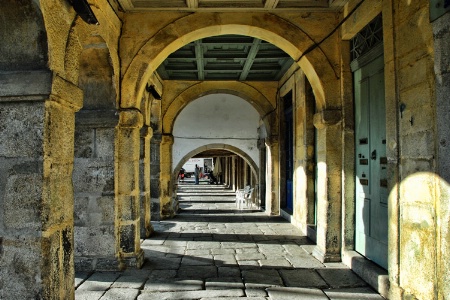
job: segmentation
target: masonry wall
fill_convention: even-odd
[[[75,156],[73,177],[75,200],[74,220],[75,246],[75,266],[77,270],[90,271],[96,269],[117,269],[118,264],[115,258],[115,232],[114,171],[114,128],[118,121],[113,114],[100,120],[98,112],[88,113],[81,111],[77,116],[77,120],[75,136]]]

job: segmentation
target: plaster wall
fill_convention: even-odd
[[[259,151],[257,147],[257,142],[258,136],[257,129],[259,125],[259,114],[248,102],[234,95],[222,94],[214,94],[202,97],[190,103],[178,116],[175,122],[173,133],[174,140],[172,162],[172,171],[181,160],[190,158],[185,156],[190,152],[198,148],[211,144],[225,144],[233,146],[240,149],[244,152],[259,166]]]

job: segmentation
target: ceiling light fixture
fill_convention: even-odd
[[[69,0],[71,3],[74,9],[77,13],[86,23],[95,25],[99,25],[99,23],[90,6],[87,0]]]
[[[153,85],[148,85],[147,83],[146,90],[146,91],[150,93],[156,100],[161,100],[162,98],[162,97],[155,88],[155,86]]]

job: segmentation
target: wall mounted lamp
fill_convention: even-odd
[[[162,98],[162,97],[155,88],[155,87],[156,86],[147,84],[146,89],[146,91],[150,93],[156,100],[161,100]]]
[[[90,24],[99,25],[99,23],[90,6],[87,0],[69,0],[72,5],[74,9],[77,13],[86,23]]]

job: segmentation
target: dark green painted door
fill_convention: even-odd
[[[388,195],[386,173],[387,162],[386,153],[386,134],[384,72],[384,61],[382,55],[354,72],[355,98],[356,162],[356,220],[355,249],[363,255],[383,267],[387,269],[388,215]]]

